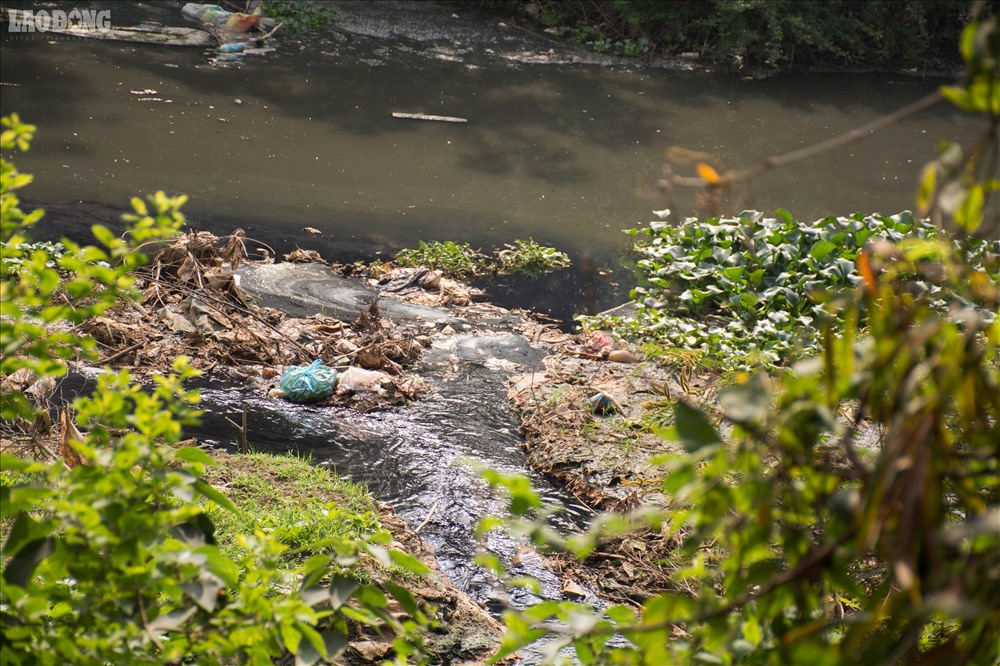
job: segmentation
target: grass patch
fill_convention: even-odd
[[[333,540],[354,538],[382,530],[375,502],[366,488],[315,465],[307,458],[259,453],[244,455],[212,453],[219,464],[206,470],[206,480],[227,496],[238,507],[236,512],[226,511],[212,504],[206,506],[206,511],[216,527],[216,538],[225,556],[236,558],[243,554],[237,535],[252,535],[258,530],[272,535],[282,544],[300,551],[295,557],[304,559],[313,554],[333,552],[332,545],[317,545]]]

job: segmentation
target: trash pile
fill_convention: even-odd
[[[571,334],[537,323],[523,332],[532,343],[551,351],[543,360],[546,370],[510,377],[507,394],[521,423],[528,466],[558,481],[596,511],[628,512],[646,504],[666,504],[669,500],[660,492],[665,470],[653,462],[660,455],[679,451],[679,444],[664,439],[655,432],[676,397],[712,401],[713,383],[709,378],[694,374],[690,366],[668,367],[646,359],[607,331]],[[676,587],[670,555],[679,543],[678,535],[668,533],[670,526],[664,525],[663,530],[642,529],[602,540],[582,562],[570,554],[546,554],[542,565],[567,582],[562,593],[570,597],[581,584],[610,602],[638,608],[652,595]]]
[[[320,314],[302,318],[289,317],[279,310],[259,306],[240,287],[240,276],[235,272],[242,263],[274,263],[270,251],[261,259],[249,261],[246,234],[239,229],[222,238],[204,231],[192,231],[153,253],[149,264],[136,272],[136,285],[141,293],[139,300],[122,302],[81,327],[96,340],[101,353],[98,364],[132,368],[137,375],[167,371],[176,356],[186,355],[195,369],[253,382],[260,391],[297,402],[346,405],[366,411],[404,403],[427,393],[427,383],[407,373],[404,367],[418,360],[426,340],[415,331],[383,319],[376,299],[351,323]],[[316,384],[304,394],[280,381],[296,366],[303,366],[299,381]]]
[[[218,5],[212,4],[186,3],[181,10],[185,17],[200,24],[201,29],[212,35],[219,44],[218,51],[224,54],[240,54],[254,51],[263,53],[265,43],[281,25],[262,17],[259,3],[252,13],[230,12]]]
[[[354,264],[330,266],[340,274],[349,277],[364,277],[381,291],[391,293],[395,297],[406,302],[424,305],[452,307],[464,307],[485,296],[485,292],[453,279],[444,277],[442,271],[423,267],[397,267],[389,263],[372,265]],[[307,261],[307,255],[297,253],[295,261]]]
[[[96,13],[90,21],[80,18],[82,12],[75,10],[60,15],[58,9],[51,12],[16,9],[3,10],[0,21],[21,25],[31,24],[31,31],[47,32],[79,38],[142,43],[166,46],[185,46],[204,47],[216,45],[216,50],[222,54],[266,53],[275,50],[266,43],[282,24],[261,15],[260,2],[251,13],[230,12],[215,4],[186,3],[181,10],[184,17],[198,24],[198,28],[168,26],[156,21],[146,21],[132,26],[113,24],[115,14],[107,9]]]

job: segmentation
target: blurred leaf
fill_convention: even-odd
[[[968,189],[964,200],[958,207],[954,214],[955,222],[964,230],[968,233],[972,233],[976,231],[980,225],[983,219],[984,193],[983,187],[977,184]]]
[[[178,459],[188,462],[197,463],[207,466],[213,466],[217,463],[208,453],[201,449],[193,446],[184,446],[176,448],[175,454]]]
[[[237,511],[235,505],[224,495],[219,491],[201,479],[197,479],[194,483],[195,489],[205,497],[214,502],[223,508],[233,512]]]
[[[356,580],[339,574],[335,574],[332,579],[329,588],[330,599],[333,610],[337,610],[345,604],[360,584]]]
[[[943,96],[961,109],[967,112],[974,113],[979,110],[974,100],[970,94],[965,88],[954,86],[942,86],[941,91]]]
[[[674,408],[675,422],[677,433],[685,449],[689,452],[694,452],[706,446],[714,444],[721,443],[721,439],[713,426],[699,409],[690,404],[686,400],[680,399]]]
[[[770,392],[761,375],[757,374],[742,383],[733,384],[719,393],[719,401],[727,418],[739,424],[752,426],[759,425],[765,422],[771,409]]]
[[[413,555],[397,550],[389,550],[389,556],[394,563],[410,572],[421,575],[427,575],[431,573],[430,568]]]
[[[407,589],[394,583],[388,582],[383,583],[389,592],[399,603],[402,608],[412,617],[416,617],[419,613],[419,611],[416,600],[412,593]]]
[[[929,211],[933,203],[933,198],[937,185],[937,178],[940,167],[938,162],[934,161],[925,165],[921,173],[920,181],[916,198],[919,214],[924,215]]]

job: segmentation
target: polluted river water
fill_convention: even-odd
[[[225,234],[237,226],[279,248],[314,247],[330,258],[370,258],[427,240],[456,240],[489,249],[528,236],[569,253],[577,267],[543,288],[519,287],[517,301],[559,315],[614,305],[626,293],[630,277],[618,263],[629,247],[623,229],[647,223],[654,209],[673,208],[676,216],[699,215],[694,192],[658,188],[670,146],[711,154],[728,168],[740,168],[841,134],[919,99],[947,80],[903,74],[801,74],[756,79],[600,57],[467,11],[433,11],[421,3],[376,3],[377,11],[344,1],[337,28],[312,36],[279,35],[268,55],[227,59],[199,49],[2,34],[0,108],[40,127],[30,152],[15,157],[20,170],[36,176],[25,198],[54,209],[83,202],[118,213],[134,195],[159,190],[191,196],[185,210],[192,225]],[[479,545],[472,532],[477,518],[503,509],[466,460],[473,457],[498,470],[525,471],[516,424],[506,405],[504,362],[531,368],[538,357],[524,345],[485,349],[469,342],[424,359],[434,395],[400,410],[359,416],[330,408],[300,407],[249,396],[239,387],[206,384],[203,441],[229,448],[236,439],[226,421],[248,404],[251,439],[257,449],[298,452],[365,484],[415,526],[431,516],[421,534],[437,549],[445,571],[481,602],[490,602],[494,584],[470,561]],[[724,199],[725,213],[781,207],[804,219],[859,211],[891,214],[911,207],[917,175],[941,140],[968,140],[977,131],[973,121],[940,104],[858,142],[750,181]],[[178,3],[101,3],[111,6],[112,22],[182,24]],[[546,499],[568,506],[563,528],[585,522],[588,509],[537,477]],[[393,112],[460,116],[466,123],[426,122],[394,117]],[[394,24],[393,10],[421,20],[422,30]],[[39,225],[40,232],[58,236],[59,215]],[[486,543],[510,560],[517,543]],[[445,373],[449,357],[458,358],[458,372]],[[672,165],[678,173],[693,173],[693,166]]]
[[[621,296],[609,283],[627,284],[631,277],[617,264],[630,242],[622,230],[649,222],[652,210],[673,209],[675,216],[700,215],[695,191],[659,189],[669,147],[712,154],[720,168],[736,169],[837,136],[927,95],[948,80],[904,74],[801,74],[747,80],[739,75],[647,67],[543,39],[468,9],[454,14],[417,3],[344,3],[335,29],[300,38],[279,32],[270,54],[237,58],[194,48],[2,35],[2,113],[16,112],[41,128],[30,153],[19,157],[19,167],[37,177],[27,196],[38,203],[92,202],[120,208],[135,194],[159,190],[190,195],[186,210],[193,223],[225,233],[227,224],[244,227],[250,236],[280,237],[301,244],[309,241],[306,225],[323,232],[314,242],[358,256],[415,245],[418,240],[457,240],[488,248],[528,236],[569,253],[581,269],[610,268],[616,272],[598,281],[598,292]],[[785,208],[801,220],[856,212],[893,214],[912,207],[920,167],[934,157],[939,140],[968,140],[977,132],[975,121],[941,103],[855,143],[745,182],[724,200],[722,213]],[[112,22],[126,24],[152,20],[184,26],[179,3],[111,3]],[[467,123],[424,122],[394,117],[393,113],[428,113],[465,118]],[[675,174],[694,175],[694,165],[671,164]]]

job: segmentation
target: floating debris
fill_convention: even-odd
[[[430,121],[454,123],[468,123],[467,119],[459,117],[435,115],[420,113],[413,113],[393,112],[392,117],[397,118]]]

